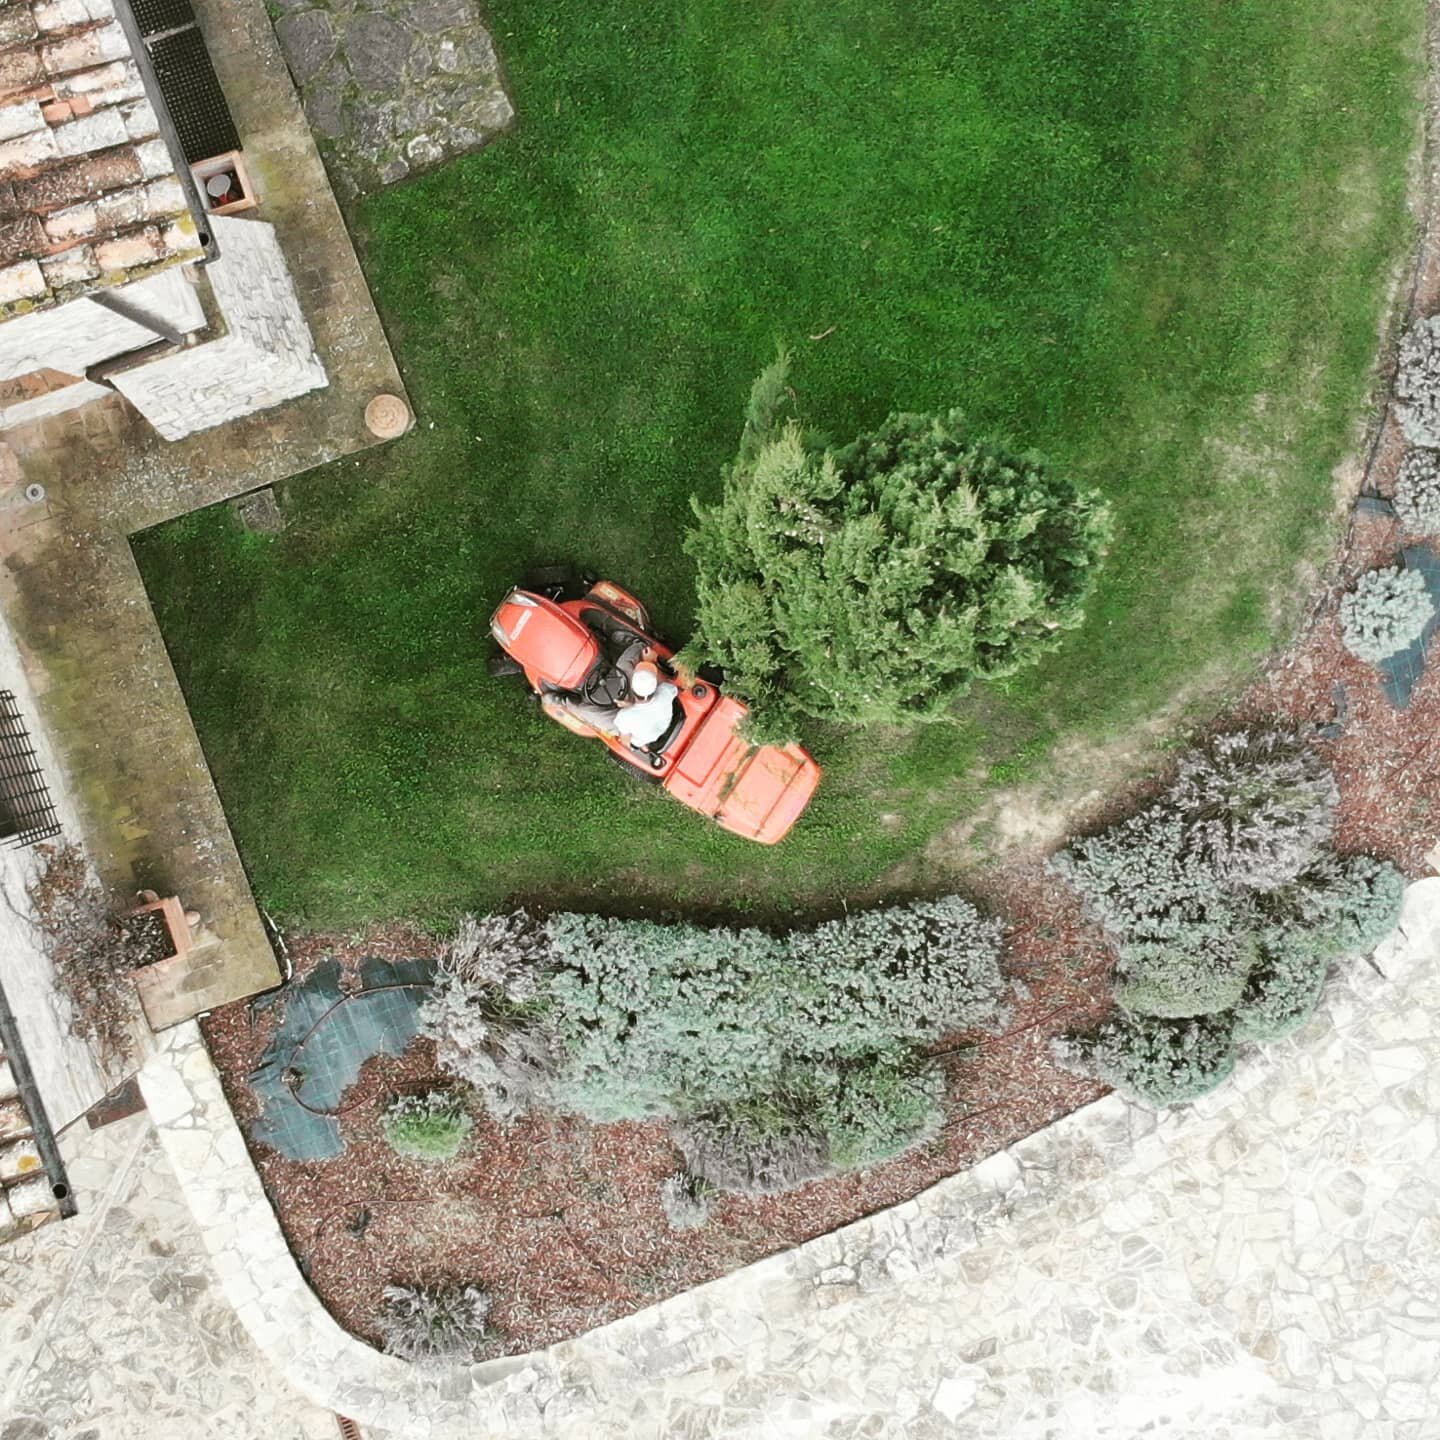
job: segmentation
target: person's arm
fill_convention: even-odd
[[[626,677],[627,683],[635,667],[642,659],[646,658],[648,647],[645,641],[637,639],[627,646],[620,654],[615,663],[616,669]]]

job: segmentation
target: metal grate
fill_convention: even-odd
[[[12,846],[27,846],[58,835],[60,831],[52,799],[13,693],[0,690],[0,843]]]
[[[174,123],[186,163],[194,164],[241,148],[239,138],[201,33],[192,25],[147,41],[158,85]]]
[[[342,1440],[362,1440],[362,1433],[357,1423],[350,1418],[336,1415],[337,1427]]]
[[[189,0],[131,0],[131,8],[142,35],[147,38],[172,30],[195,24],[195,16]]]

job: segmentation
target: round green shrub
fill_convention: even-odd
[[[1311,947],[1327,959],[1368,953],[1392,932],[1399,920],[1405,892],[1405,878],[1395,866],[1368,855],[1338,856],[1328,852],[1290,885],[1266,898],[1262,911],[1262,941],[1275,948],[1294,935],[1302,935]]]
[[[1233,1012],[1233,1035],[1236,1041],[1264,1042],[1280,1039],[1301,1027],[1317,1008],[1331,959],[1305,935],[1289,935],[1276,947],[1263,946],[1260,960]]]
[[[826,1073],[812,1105],[817,1124],[827,1141],[829,1160],[835,1168],[845,1170],[880,1164],[934,1137],[943,1122],[944,1075],[932,1064],[915,1065],[902,1055]]]
[[[1215,1013],[1230,1008],[1243,994],[1248,978],[1259,956],[1254,937],[1238,925],[1234,932],[1204,945],[1178,944],[1143,944],[1120,946],[1115,981],[1115,997],[1126,1009],[1155,1018],[1182,1018]]]
[[[1211,1016],[1188,1019],[1160,1019],[1121,1012],[1095,1031],[1063,1038],[1055,1044],[1057,1056],[1063,1063],[1098,1076],[1122,1092],[1159,1108],[1186,1103],[1217,1087],[1234,1071],[1235,1051],[1229,1018]]]
[[[1395,928],[1403,901],[1405,879],[1394,866],[1366,855],[1342,857],[1327,852],[1291,884],[1265,898],[1261,913],[1263,927],[1259,933],[1260,958],[1234,1011],[1236,1040],[1259,1042],[1281,1038],[1299,1028],[1317,1008],[1330,964],[1340,957],[1368,953]]]
[[[382,1131],[387,1142],[396,1153],[404,1157],[435,1163],[445,1162],[454,1158],[472,1129],[472,1122],[457,1094],[451,1090],[436,1089],[421,1094],[399,1095],[388,1106],[382,1122]]]

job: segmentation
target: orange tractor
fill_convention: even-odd
[[[617,761],[732,833],[770,845],[782,839],[809,802],[822,773],[813,758],[799,746],[752,745],[736,732],[749,711],[741,701],[722,694],[715,684],[674,665],[674,652],[650,633],[650,618],[640,601],[609,580],[573,582],[563,571],[545,571],[527,588],[512,589],[492,615],[490,629],[504,653],[491,662],[492,675],[522,674],[548,716],[578,735],[599,739]],[[600,717],[617,712],[634,698],[625,659],[638,653],[677,689],[665,731],[648,744],[637,744],[606,727]]]

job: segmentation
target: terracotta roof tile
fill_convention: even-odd
[[[33,257],[47,246],[48,242],[44,227],[35,215],[26,214],[0,220],[0,265],[8,265],[24,259]]]
[[[43,214],[55,208],[98,196],[111,189],[128,187],[143,177],[140,162],[133,149],[125,147],[71,161],[30,178],[17,180],[14,187],[17,204],[22,208]]]
[[[201,249],[169,146],[159,136],[159,122],[111,0],[0,0],[0,320],[177,262],[200,257]]]
[[[39,32],[39,28],[29,8],[22,4],[13,4],[0,11],[0,46],[8,46],[34,38]]]
[[[32,47],[21,47],[0,52],[0,95],[23,90],[40,84],[46,79],[46,69],[37,50]]]

